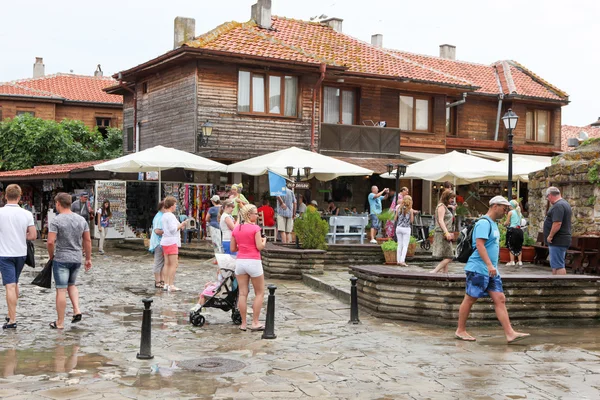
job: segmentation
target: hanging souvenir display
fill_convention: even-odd
[[[118,234],[116,235],[124,238],[126,221],[126,182],[122,181],[96,181],[96,196],[99,204],[105,200],[109,200],[112,214],[110,221],[110,227]]]

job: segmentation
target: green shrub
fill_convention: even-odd
[[[307,249],[316,249],[327,250],[327,245],[326,237],[329,230],[329,226],[327,222],[321,218],[320,214],[311,207],[307,207],[307,211],[294,221],[294,230],[301,244],[302,248]]]
[[[393,240],[390,240],[383,242],[381,245],[382,250],[385,251],[396,251],[398,246],[397,247],[397,242],[396,242]]]
[[[385,225],[386,222],[394,219],[394,212],[388,209],[388,210],[383,212],[378,215],[377,214],[378,219],[382,222],[382,225]]]
[[[409,244],[416,244],[417,242],[417,238],[411,235],[410,237]]]
[[[535,240],[526,232],[528,231],[524,231],[524,237],[523,246],[532,246],[535,244]]]

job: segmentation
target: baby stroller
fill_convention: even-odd
[[[428,232],[426,232],[426,228],[423,224],[421,214],[420,212],[415,214],[413,224],[413,229],[416,235],[414,235],[417,239],[417,243],[420,243],[420,247],[424,250],[429,250],[431,245],[428,239]]]
[[[227,312],[232,310],[231,318],[234,324],[239,325],[242,323],[241,315],[237,307],[238,295],[238,288],[237,281],[234,274],[235,266],[235,259],[226,254],[216,254],[219,270],[220,278],[216,286],[211,288],[205,288],[203,294],[205,301],[202,305],[198,304],[190,311],[189,320],[194,326],[203,326],[205,322],[205,318],[201,313],[203,308],[217,308]]]

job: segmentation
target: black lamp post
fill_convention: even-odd
[[[519,117],[509,108],[508,110],[502,118],[505,127],[508,132],[508,192],[507,197],[510,201],[512,198],[512,187],[513,183],[512,170],[513,139],[513,130],[516,128]]]
[[[394,202],[397,207],[397,203],[399,192],[399,183],[400,177],[405,175],[407,167],[405,164],[397,164],[395,171],[395,197]],[[387,164],[388,172],[391,176],[394,171],[394,164]],[[396,241],[397,239],[395,236],[397,224],[397,218],[394,223],[394,232],[393,234]]]
[[[286,169],[286,175],[287,173],[289,179],[291,180],[293,178],[294,174],[294,167],[292,166],[287,166]],[[303,169],[304,174],[304,178],[307,179],[309,178],[312,168],[312,167],[305,166]],[[297,171],[296,178],[295,182],[299,182],[301,180],[301,176],[300,172],[301,168],[298,168]],[[296,248],[299,248],[299,240],[297,234],[296,237]],[[299,201],[298,196],[296,199],[297,203]],[[294,217],[292,214],[292,218]],[[295,184],[294,187],[295,189]]]
[[[212,134],[213,126],[208,120],[206,122],[201,125],[201,130],[200,135],[198,139],[198,143],[199,147],[207,147],[209,138]]]

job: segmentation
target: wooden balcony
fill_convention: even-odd
[[[334,155],[360,155],[363,157],[380,157],[399,156],[400,152],[400,129],[396,128],[366,126],[358,125],[326,124],[322,122],[320,137],[320,151]]]

